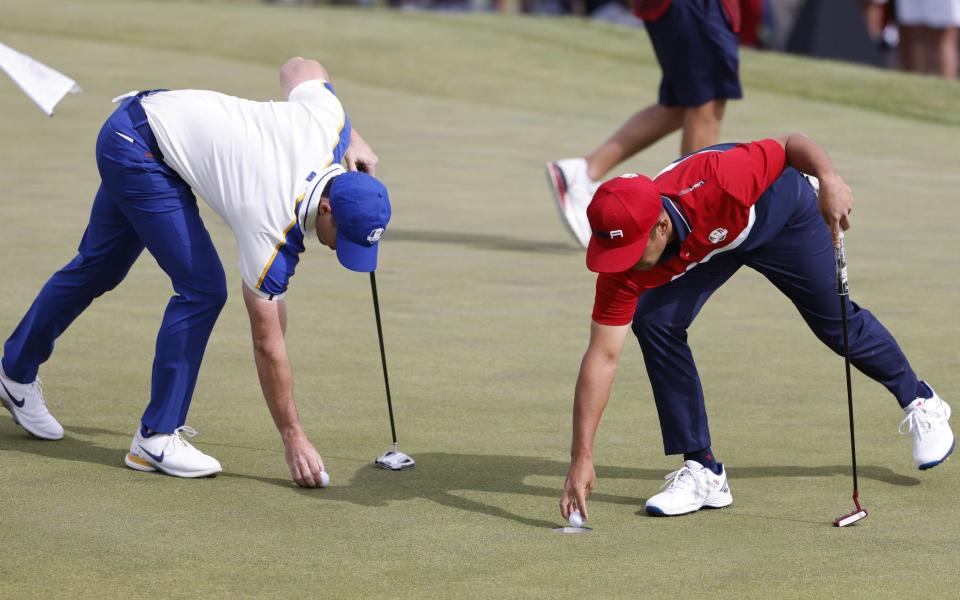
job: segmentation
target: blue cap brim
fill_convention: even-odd
[[[354,243],[338,234],[336,240],[336,254],[339,261],[345,268],[357,272],[371,272],[376,270],[377,264],[378,248],[379,244],[370,245]]]

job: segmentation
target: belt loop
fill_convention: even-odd
[[[150,91],[140,92],[130,99],[127,105],[126,110],[131,119],[133,128],[138,132],[146,143],[154,157],[159,161],[163,161],[163,154],[150,127],[146,114],[141,103],[141,99],[146,96],[165,90],[148,90]]]

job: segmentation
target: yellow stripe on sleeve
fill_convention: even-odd
[[[283,241],[277,244],[272,254],[260,276],[256,288],[261,289],[263,282],[277,255],[282,247],[286,245],[286,237],[291,230],[296,225],[298,220],[297,215],[299,206],[305,197],[305,193],[299,196],[295,201],[294,214],[294,219],[286,228],[282,234]]]

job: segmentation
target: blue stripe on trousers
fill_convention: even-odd
[[[150,401],[141,422],[155,431],[170,432],[185,422],[207,341],[227,295],[224,270],[199,213],[196,200],[188,185],[169,167],[155,159],[149,149],[155,146],[155,140],[148,140],[135,129],[126,108],[137,99],[127,99],[106,122],[97,140],[97,162],[102,180],[76,258],[50,278],[4,347],[3,370],[16,381],[29,382],[35,380],[39,366],[51,356],[55,341],[95,298],[119,285],[145,246],[171,280],[175,293],[168,303],[157,338]]]
[[[834,254],[831,235],[820,214],[812,187],[794,169],[788,169],[758,200],[754,229],[741,247],[695,267],[677,280],[641,295],[633,322],[633,330],[639,340],[658,411],[665,454],[680,454],[712,446],[701,383],[687,339],[687,329],[709,297],[744,264],[760,273],[792,301],[813,333],[835,353],[842,353],[842,332],[839,300],[836,294]],[[920,395],[919,382],[909,363],[893,337],[870,312],[847,299],[848,307],[851,362],[861,372],[885,386],[903,407]]]

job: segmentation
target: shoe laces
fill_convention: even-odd
[[[39,375],[31,385],[31,387],[35,390],[37,398],[41,406],[45,407],[44,392],[43,394],[42,383]]]
[[[693,471],[688,466],[683,467],[666,475],[664,478],[666,480],[660,489],[677,489],[693,487],[695,490],[698,486],[698,481]]]
[[[194,448],[183,436],[185,435],[191,438],[195,437],[198,433],[194,428],[184,425],[174,430],[172,438],[172,443],[174,446],[181,445],[187,448]]]
[[[943,403],[932,399],[927,399],[920,404],[913,407],[905,416],[898,428],[898,432],[905,435],[911,433],[919,439],[924,432],[928,432],[947,419]]]

